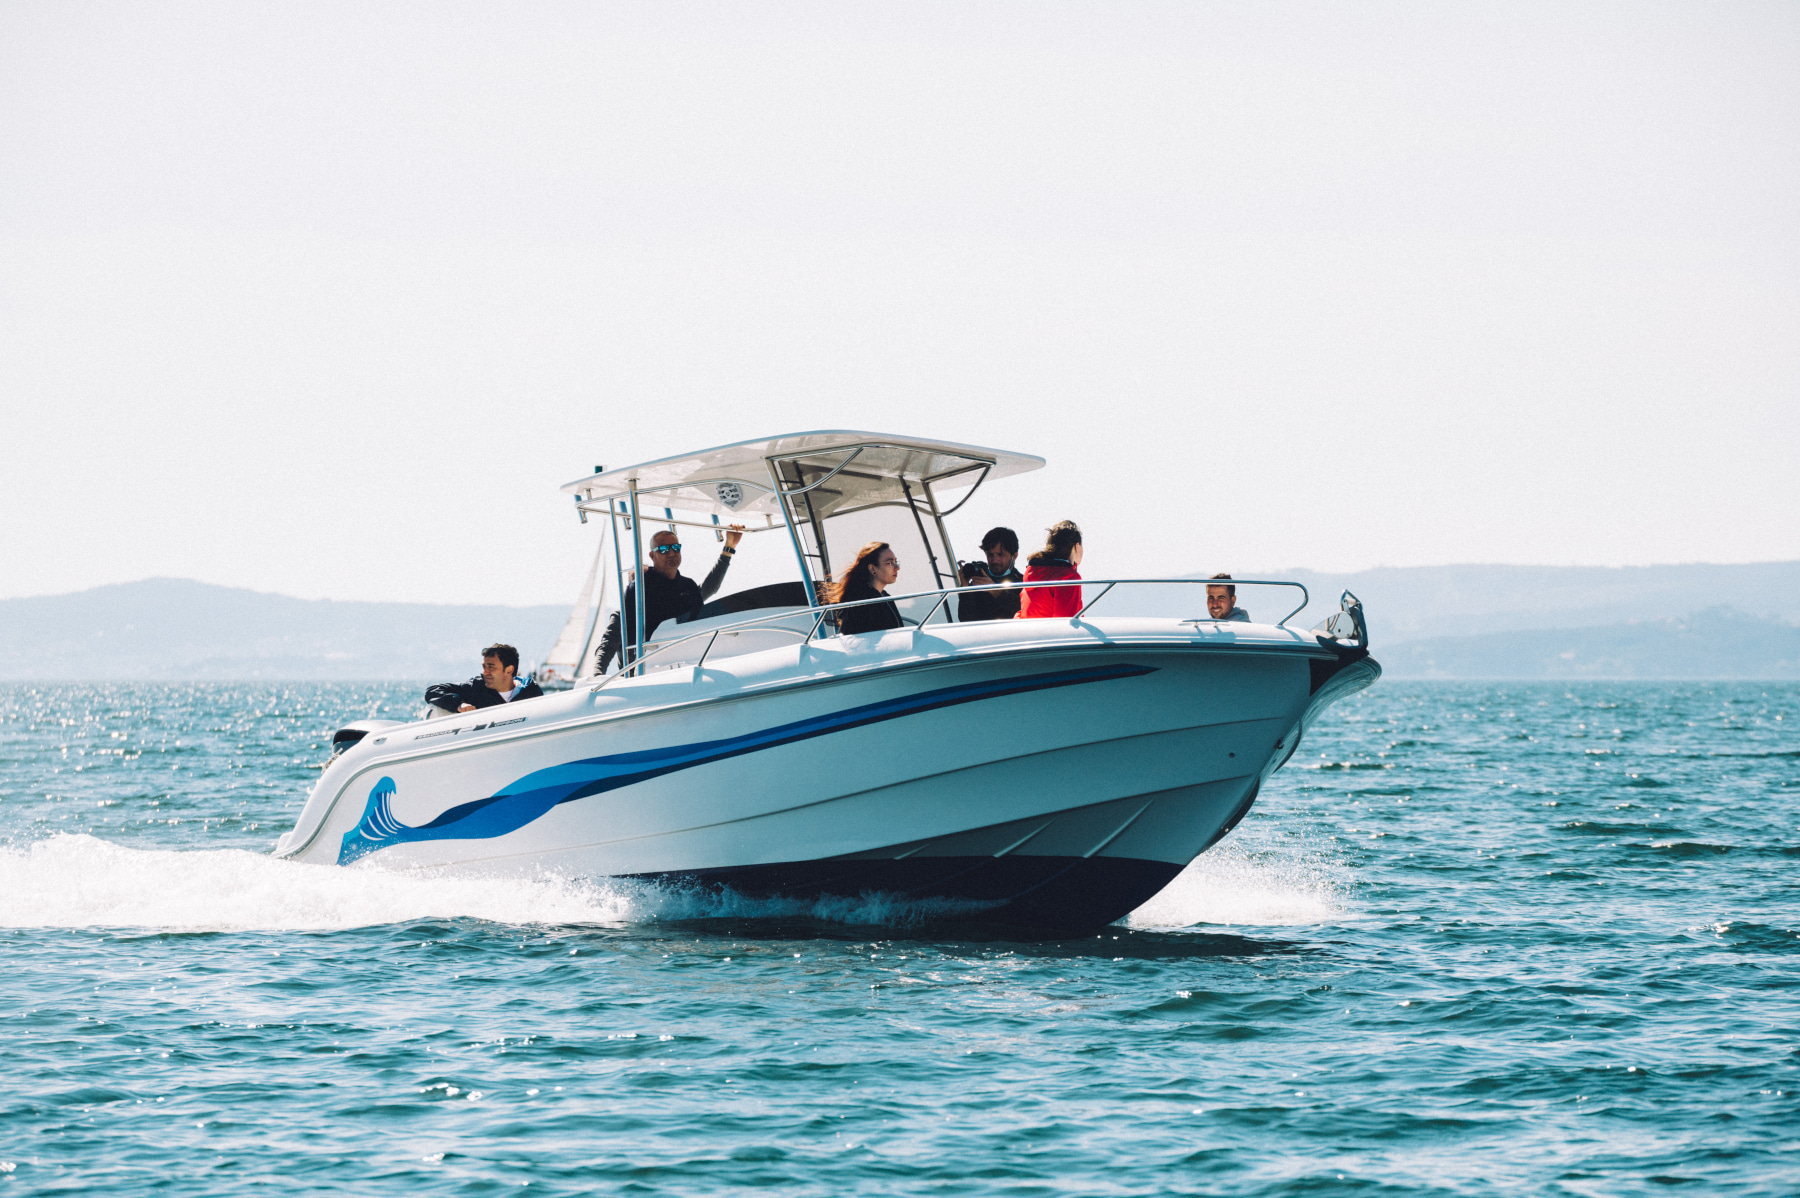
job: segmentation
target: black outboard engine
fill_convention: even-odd
[[[404,721],[376,719],[368,719],[354,722],[341,727],[334,732],[331,743],[331,760],[335,760],[347,750],[370,735],[385,729],[400,726]]]

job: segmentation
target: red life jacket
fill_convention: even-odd
[[[1032,588],[1023,590],[1021,606],[1016,618],[1034,618],[1073,617],[1081,610],[1082,604],[1080,586]],[[1028,583],[1067,580],[1080,581],[1080,576],[1075,567],[1065,562],[1058,561],[1041,564],[1027,564],[1023,580]]]

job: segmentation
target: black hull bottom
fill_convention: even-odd
[[[924,903],[931,922],[977,922],[1069,931],[1103,926],[1125,916],[1165,887],[1183,867],[1167,862],[1129,858],[1018,856],[911,857],[895,859],[843,858],[638,875],[661,883],[732,891],[750,897],[813,901],[830,898],[854,899],[872,892]],[[944,904],[941,914],[931,910],[933,901]]]

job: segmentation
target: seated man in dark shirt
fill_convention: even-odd
[[[512,645],[494,644],[483,650],[481,675],[461,684],[437,684],[428,688],[425,695],[427,703],[444,712],[465,712],[541,696],[543,692],[535,682],[519,682],[516,677],[519,661],[518,652]]]
[[[976,590],[959,597],[957,615],[959,621],[965,622],[1014,618],[1019,611],[1022,592],[1011,588],[1025,579],[1014,565],[1018,552],[1017,534],[1009,528],[996,526],[984,536],[981,546],[986,556],[986,562],[963,563],[959,582],[966,587],[1004,586],[1005,590]]]
[[[691,616],[719,590],[744,533],[742,524],[734,524],[726,531],[724,550],[702,584],[679,574],[683,549],[674,531],[659,531],[652,537],[649,571],[639,573],[645,588],[645,639],[647,643],[662,622]],[[597,651],[596,674],[604,674],[615,656],[626,665],[627,650],[636,644],[636,581],[625,589],[621,607],[624,617],[622,636],[620,614],[614,613]]]

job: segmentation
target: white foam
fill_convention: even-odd
[[[0,927],[132,928],[177,931],[332,930],[436,919],[466,918],[505,924],[616,925],[676,919],[809,917],[850,925],[903,925],[950,912],[946,905],[911,903],[880,895],[818,901],[760,900],[617,880],[519,879],[389,872],[367,866],[352,868],[294,863],[243,850],[141,850],[119,846],[89,835],[62,834],[19,848],[0,849]]]
[[[616,923],[630,919],[634,896],[606,888],[561,882],[435,877],[294,863],[243,850],[143,850],[121,847],[88,835],[57,835],[19,849],[0,850],[0,926],[146,928],[178,931],[343,929],[424,919],[465,917],[505,923]]]
[[[1323,923],[1341,918],[1347,913],[1338,872],[1323,861],[1260,853],[1227,842],[1194,860],[1165,889],[1125,919],[1126,926],[1137,928],[1175,928],[1201,924],[1284,926]]]
[[[365,865],[353,868],[295,863],[244,850],[147,850],[127,848],[84,834],[60,834],[20,848],[0,849],[0,927],[131,928],[177,931],[328,930],[461,918],[504,924],[621,925],[704,918],[812,918],[845,925],[904,926],[967,909],[967,905],[909,902],[878,894],[813,901],[751,898],[619,880],[523,879],[390,872]],[[1328,922],[1346,914],[1337,871],[1317,860],[1286,858],[1227,844],[1203,855],[1124,922],[1134,928],[1167,928],[1206,924],[1277,926]]]

